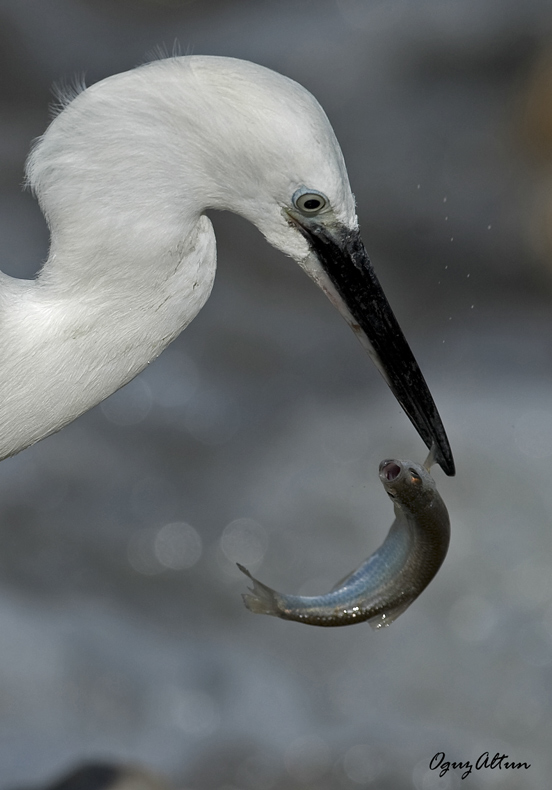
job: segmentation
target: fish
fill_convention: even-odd
[[[255,613],[265,614],[314,626],[331,627],[350,625],[366,621],[375,629],[387,627],[410,606],[434,578],[446,557],[450,540],[450,520],[446,506],[428,469],[435,459],[431,453],[423,466],[408,460],[390,459],[382,461],[379,467],[379,478],[393,503],[395,518],[382,545],[355,570],[339,581],[329,593],[316,596],[287,595],[278,592],[254,578],[246,568],[238,563],[238,567],[253,583],[248,592],[242,595],[246,608]]]

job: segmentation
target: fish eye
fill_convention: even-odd
[[[421,477],[412,469],[410,469],[411,481],[414,485],[419,485],[422,481]]]
[[[301,187],[293,196],[292,200],[295,207],[303,214],[308,216],[312,216],[317,214],[329,205],[329,201],[322,193],[302,188]]]

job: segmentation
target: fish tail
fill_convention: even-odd
[[[241,594],[246,608],[255,613],[279,616],[279,609],[275,591],[271,588],[255,579],[245,567],[238,563],[238,567],[244,574],[250,578],[253,583],[253,587],[249,588],[250,593]]]

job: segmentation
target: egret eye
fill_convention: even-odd
[[[326,207],[329,202],[325,196],[319,192],[307,191],[303,189],[295,193],[293,197],[293,203],[298,210],[305,215],[316,215]]]

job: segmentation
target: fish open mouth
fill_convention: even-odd
[[[402,470],[401,466],[394,460],[383,461],[380,465],[380,477],[383,476],[387,481],[391,482],[395,480],[400,474]]]

